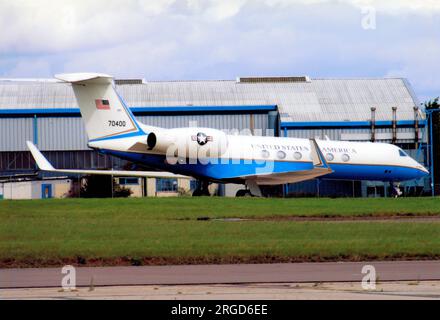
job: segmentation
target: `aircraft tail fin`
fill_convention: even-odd
[[[135,134],[142,131],[132,113],[115,90],[113,83],[113,77],[105,74],[89,73],[73,73],[71,74],[63,74],[55,75],[56,78],[65,82],[71,83],[86,129],[89,139],[93,141]]]

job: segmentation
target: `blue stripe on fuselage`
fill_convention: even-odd
[[[192,163],[180,163],[173,165],[166,163],[165,156],[161,155],[144,154],[123,152],[108,150],[100,150],[102,152],[135,162],[179,174],[210,178],[215,180],[230,179],[251,175],[273,173],[278,173],[307,170],[313,169],[312,162],[267,161],[257,160],[243,160],[227,159],[222,161],[221,159],[211,159],[205,163],[198,162]]]
[[[426,173],[416,168],[388,165],[377,165],[355,164],[347,164],[333,163],[329,165],[334,172],[324,177],[330,179],[353,180],[367,180],[390,181],[403,181],[421,178],[426,175]]]
[[[140,131],[138,130],[133,132],[127,133],[119,134],[112,136],[100,138],[93,139],[89,140],[89,142],[93,142],[110,140],[126,138],[134,137],[139,136],[145,135],[147,134],[143,131]]]
[[[228,160],[223,163],[220,159],[216,162],[202,163],[186,163],[173,165],[166,163],[165,156],[161,155],[144,154],[106,150],[101,150],[101,152],[119,157],[127,160],[174,173],[179,174],[208,178],[214,180],[230,179],[259,174],[292,172],[313,169],[313,162],[283,161],[276,161]],[[322,177],[329,179],[352,180],[402,181],[416,179],[423,177],[426,173],[416,168],[386,165],[341,164],[331,163],[329,165],[333,172]]]

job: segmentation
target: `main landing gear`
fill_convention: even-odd
[[[193,192],[192,196],[210,196],[209,188],[209,182],[207,181],[199,181],[199,182],[196,188]]]
[[[256,182],[251,180],[247,180],[246,183],[246,187],[247,185],[248,189],[242,189],[237,191],[236,196],[237,197],[244,197],[249,196],[262,197],[261,189],[260,188]]]
[[[250,191],[250,190],[245,189],[241,189],[236,192],[236,197],[251,197],[252,195]]]

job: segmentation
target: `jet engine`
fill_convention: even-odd
[[[226,152],[228,145],[228,139],[226,134],[219,130],[208,128],[177,128],[175,129],[159,129],[148,134],[147,141],[148,149],[156,153],[162,154],[173,157],[194,159],[213,158],[219,157]]]

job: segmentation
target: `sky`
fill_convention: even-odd
[[[100,72],[112,74],[117,78],[144,78],[148,80],[231,79],[241,76],[270,76],[307,75],[312,78],[403,77],[409,80],[421,102],[440,95],[440,0],[198,0],[0,0],[0,78],[47,78],[62,72]]]

